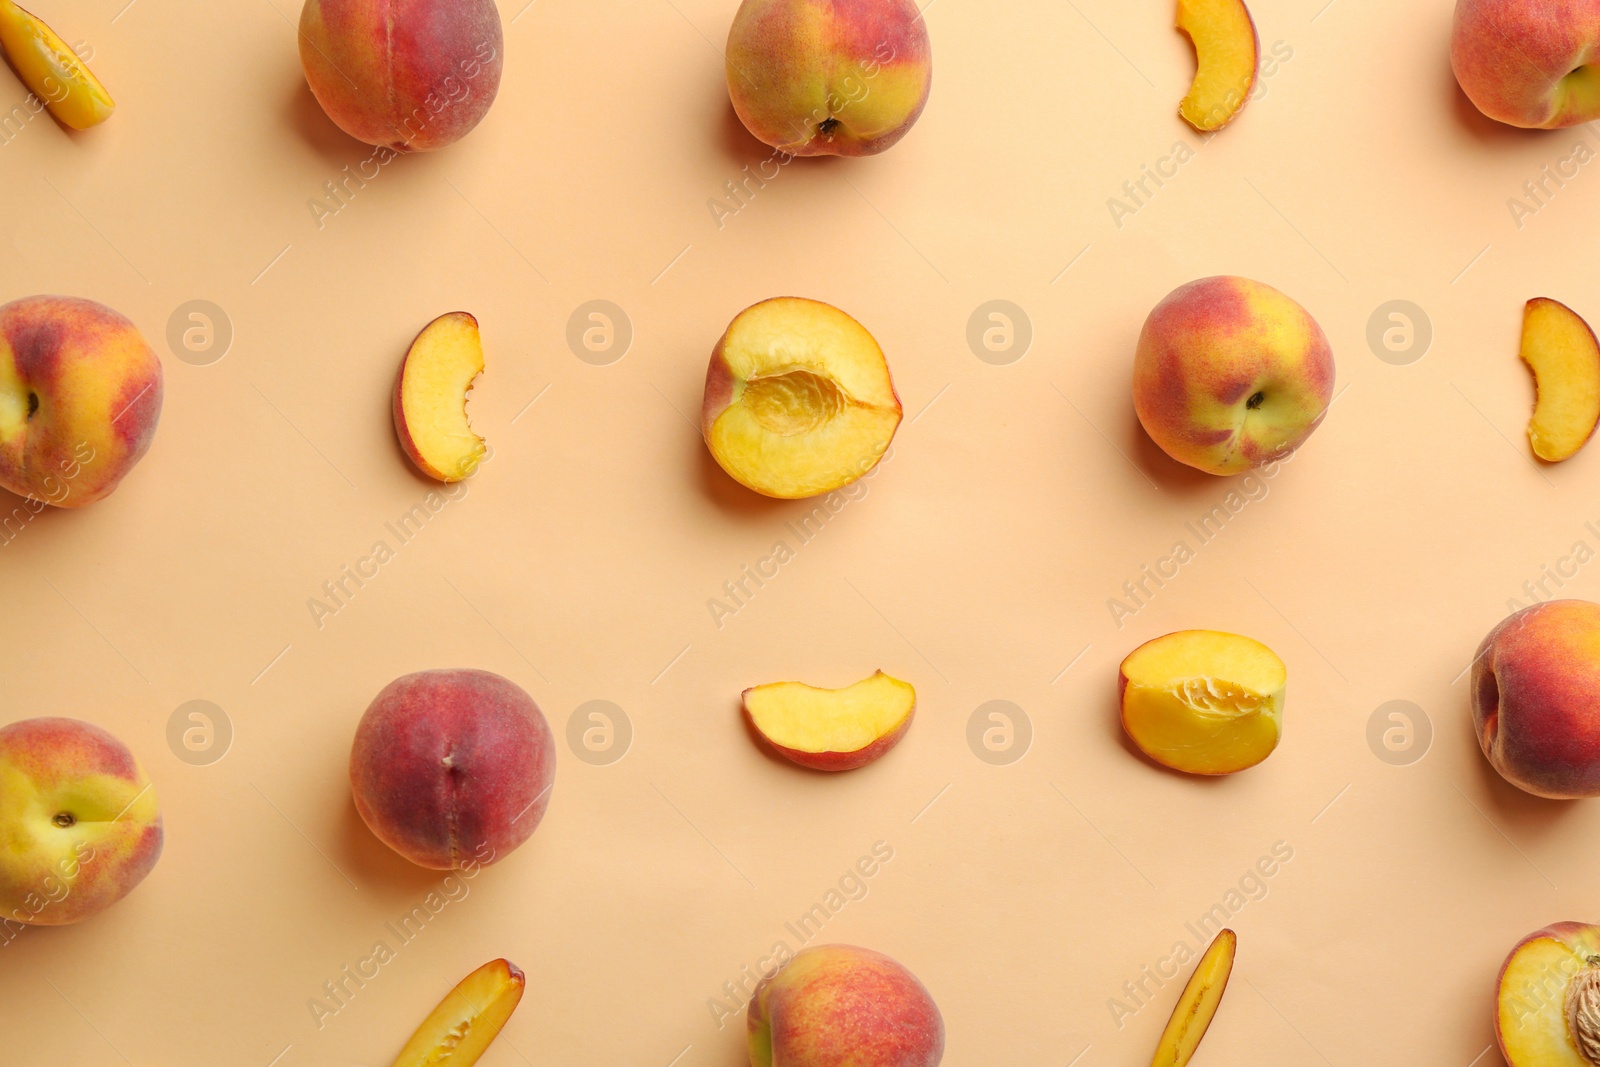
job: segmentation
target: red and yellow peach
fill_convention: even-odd
[[[424,151],[444,147],[464,137],[484,118],[498,93],[503,61],[502,27],[495,0],[306,0],[299,26],[300,56],[309,86],[326,113],[343,131],[363,142],[402,151]]]
[[[160,362],[132,322],[112,309],[86,299],[38,295],[0,306],[0,486],[15,493],[62,507],[79,507],[107,497],[150,448],[162,408],[163,378]]]
[[[163,823],[154,790],[137,760],[122,742],[98,726],[68,718],[35,718],[0,728],[0,922],[53,926],[76,923],[115,904],[135,888],[155,867],[163,848]]]
[[[501,860],[533,834],[547,809],[555,772],[554,740],[544,716],[527,692],[501,676],[482,670],[429,670],[401,677],[384,688],[369,706],[358,727],[350,759],[352,794],[359,813],[376,837],[419,866],[444,870]]]
[[[1478,109],[1493,120],[1528,128],[1562,128],[1600,119],[1600,0],[1458,0],[1454,16],[1450,53],[1453,70],[1463,91]]]
[[[1211,474],[1231,475],[1283,458],[1298,448],[1321,422],[1332,400],[1335,370],[1332,352],[1323,331],[1303,307],[1271,286],[1239,277],[1210,277],[1183,285],[1163,299],[1149,315],[1138,341],[1133,374],[1133,398],[1139,420],[1150,437],[1173,459]]]
[[[1529,793],[1552,798],[1600,797],[1600,604],[1575,599],[1540,603],[1514,613],[1496,626],[1483,640],[1471,667],[1471,700],[1474,723],[1480,746],[1492,766],[1508,781]]]
[[[757,139],[792,156],[832,155],[861,156],[882,152],[897,142],[913,127],[927,102],[932,76],[931,46],[922,14],[912,0],[744,0],[734,19],[726,49],[727,80],[734,109],[745,126]]]

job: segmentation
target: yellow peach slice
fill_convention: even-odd
[[[828,772],[850,770],[874,761],[899,742],[909,727],[915,711],[916,700],[913,685],[879,672],[844,689],[828,690],[797,682],[772,683],[746,690],[743,696],[744,707],[757,731],[774,749],[797,764]]]
[[[485,364],[478,321],[466,312],[453,312],[433,320],[416,338],[403,361],[397,377],[393,403],[394,422],[403,449],[421,472],[443,482],[459,482],[472,474],[487,451],[485,442],[472,431],[466,412],[466,396]]]
[[[1600,343],[1586,321],[1558,301],[1536,297],[1525,306],[1520,356],[1535,375],[1537,399],[1527,432],[1532,451],[1542,460],[1557,462],[1570,457],[1586,443],[1600,421]]]
[[[1257,77],[1259,42],[1253,20],[1243,0],[1178,0],[1177,28],[1190,38],[1196,52],[1197,70],[1189,91],[1180,104],[1179,113],[1194,128],[1202,132],[1213,132],[1226,126],[1247,103]]]
[[[519,1003],[524,991],[525,977],[522,971],[505,959],[496,959],[482,966],[460,981],[420,1026],[391,1067],[472,1067],[495,1039]]]
[[[74,129],[86,129],[104,122],[113,112],[115,104],[107,90],[67,44],[43,22],[10,0],[0,0],[0,44],[20,78],[62,123]]]
[[[1218,1009],[1230,976],[1236,954],[1237,936],[1231,929],[1224,929],[1213,941],[1204,954],[1181,994],[1157,1047],[1151,1067],[1186,1067],[1207,1031]]]
[[[751,489],[771,497],[793,499],[818,495],[846,486],[871,470],[888,448],[903,414],[883,352],[872,335],[851,316],[825,303],[801,298],[778,298],[759,303],[737,315],[716,347],[708,369],[702,413],[702,431],[712,454],[729,475]]]
[[[1214,775],[1233,773],[1256,765],[1270,755],[1280,740],[1287,667],[1267,646],[1246,637],[1214,631],[1192,630],[1169,634],[1141,645],[1122,662],[1120,674],[1121,715],[1125,731],[1138,747],[1157,762],[1187,773]]]

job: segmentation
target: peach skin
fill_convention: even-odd
[[[163,823],[154,790],[139,763],[122,742],[98,726],[68,718],[36,718],[0,728],[0,920],[51,927],[79,922],[113,905],[133,890],[155,867],[163,848]]]
[[[1335,371],[1332,351],[1319,325],[1301,306],[1271,286],[1239,277],[1211,277],[1189,283],[1168,294],[1149,315],[1139,338],[1133,369],[1133,400],[1139,420],[1150,437],[1173,459],[1213,475],[1232,475],[1281,459],[1298,448],[1321,422],[1332,400]]]
[[[913,686],[880,672],[843,689],[828,690],[797,682],[767,683],[744,691],[743,707],[758,732],[782,756],[802,766],[822,771],[847,771],[875,761],[899,743],[910,727],[917,703]]]
[[[1600,797],[1600,605],[1580,600],[1555,600],[1522,609],[1503,620],[1483,639],[1471,668],[1471,709],[1479,744],[1490,763],[1507,781],[1532,794],[1553,798]]]
[[[1498,974],[1495,999],[1495,1036],[1508,1067],[1593,1067],[1600,1062],[1600,926],[1575,922],[1557,922],[1522,939],[1511,951]]]
[[[1600,0],[1457,0],[1450,44],[1451,65],[1462,90],[1479,110],[1491,119],[1525,128],[1562,128],[1600,119]]]
[[[487,452],[486,442],[472,431],[466,411],[466,399],[485,364],[478,321],[466,312],[451,312],[432,321],[414,340],[400,367],[393,392],[392,414],[400,446],[421,473],[445,483],[458,482],[472,475]]]
[[[162,367],[134,324],[118,313],[93,301],[55,296],[23,298],[0,308],[0,486],[21,495],[72,509],[108,496],[149,449],[159,420],[163,395]]]
[[[922,14],[912,0],[744,0],[735,16],[726,46],[726,71],[731,100],[740,120],[757,139],[792,156],[830,155],[861,156],[882,152],[898,142],[914,125],[927,102],[932,76],[931,46]]]
[[[503,62],[502,26],[495,0],[306,0],[299,26],[300,55],[309,86],[328,116],[349,135],[363,142],[400,151],[427,151],[453,144],[474,129],[488,112],[498,92]]]
[[[399,678],[384,688],[369,706],[358,727],[350,759],[351,786],[357,811],[376,836],[418,866],[443,870],[495,863],[530,838],[546,812],[556,768],[554,740],[547,722],[532,698],[514,683],[489,671],[470,670],[428,670]]]
[[[881,953],[852,946],[832,945],[804,949],[758,985],[747,1014],[751,1067],[937,1067],[942,1058],[945,1040],[943,1018],[924,985],[902,965]]]
[[[115,104],[107,90],[70,47],[48,26],[11,0],[0,0],[0,45],[21,79],[58,120],[70,128],[84,130],[104,122],[114,112]]]

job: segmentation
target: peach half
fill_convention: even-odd
[[[517,966],[504,959],[496,959],[478,968],[459,982],[422,1023],[391,1067],[472,1067],[494,1041],[519,1004],[525,988],[525,975]]]
[[[1536,604],[1509,615],[1483,639],[1471,667],[1471,705],[1476,733],[1485,757],[1503,778],[1527,792],[1550,798],[1567,799],[1600,796],[1600,604],[1579,600],[1557,600]]]
[[[788,297],[762,301],[737,315],[715,347],[708,370],[702,410],[702,432],[711,453],[730,476],[755,491],[774,498],[794,499],[820,495],[848,485],[870,471],[886,452],[903,415],[882,349],[864,327],[840,309],[814,300]]]
[[[1199,132],[1214,132],[1228,125],[1248,101],[1257,76],[1259,60],[1259,40],[1253,20],[1243,0],[1178,0],[1177,28],[1189,38],[1196,52],[1197,68],[1191,87],[1179,106],[1179,115]]]
[[[416,338],[402,361],[393,393],[393,419],[402,449],[421,472],[444,483],[461,481],[472,474],[487,451],[485,442],[471,430],[466,411],[467,396],[485,364],[478,321],[466,312],[451,312],[432,321]]]
[[[1237,950],[1237,936],[1230,928],[1220,932],[1207,949],[1183,990],[1158,1044],[1151,1067],[1187,1067],[1215,1016],[1230,978]]]
[[[1122,661],[1119,680],[1122,725],[1130,738],[1148,757],[1168,767],[1193,774],[1220,775],[1247,769],[1265,760],[1275,749],[1281,736],[1287,669],[1278,656],[1259,641],[1233,634],[1206,630],[1187,630],[1165,635],[1139,646]]]
[[[0,46],[23,82],[60,122],[73,129],[84,130],[104,122],[114,112],[115,104],[107,90],[76,54],[51,28],[11,0],[0,0]]]
[[[1600,926],[1574,922],[1558,922],[1527,936],[1512,949],[1499,972],[1495,1002],[1495,1034],[1508,1067],[1594,1067],[1600,1063]]]
[[[1537,392],[1536,405],[1526,433],[1535,455],[1549,462],[1558,462],[1574,455],[1589,439],[1600,420],[1600,343],[1586,321],[1560,302],[1546,298],[1534,298],[1525,307],[1520,355],[1535,377]]]
[[[881,672],[843,689],[829,690],[797,682],[770,683],[745,690],[742,705],[758,733],[779,753],[799,765],[822,771],[847,771],[871,763],[893,748],[909,729],[917,705],[913,686]]]

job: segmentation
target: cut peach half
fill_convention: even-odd
[[[1253,767],[1271,754],[1280,740],[1287,670],[1281,659],[1262,643],[1241,636],[1209,630],[1189,630],[1166,635],[1139,646],[1122,662],[1119,680],[1122,724],[1129,737],[1146,754],[1163,765],[1193,774],[1222,775]]]
[[[1158,1044],[1151,1067],[1186,1067],[1207,1031],[1218,1009],[1230,977],[1237,949],[1237,935],[1230,929],[1223,929],[1205,952],[1182,992]]]
[[[485,442],[471,430],[466,411],[466,397],[485,364],[478,321],[466,312],[452,312],[433,320],[416,338],[402,362],[394,390],[393,414],[400,445],[419,470],[428,476],[444,482],[457,482],[473,474],[487,450]]]
[[[524,992],[525,976],[519,968],[504,959],[496,959],[477,969],[459,982],[422,1023],[394,1062],[392,1067],[472,1067],[495,1039],[516,1008]]]
[[[1527,432],[1532,451],[1543,460],[1556,463],[1573,455],[1587,442],[1600,420],[1600,343],[1586,321],[1560,302],[1546,298],[1534,298],[1525,305],[1520,355],[1535,376],[1537,399]]]
[[[113,113],[115,105],[108,91],[68,45],[42,21],[17,5],[13,0],[0,0],[0,45],[20,78],[59,121],[71,128],[82,130],[102,123]]]
[[[1180,116],[1198,131],[1213,132],[1226,126],[1247,103],[1257,76],[1259,53],[1259,41],[1253,20],[1243,0],[1179,0],[1176,27],[1189,38],[1196,52],[1197,68],[1191,87],[1179,106]]]
[[[778,752],[797,764],[822,771],[853,770],[877,759],[898,743],[910,726],[916,708],[915,690],[912,685],[880,672],[843,689],[830,690],[796,682],[771,683],[746,690],[743,695],[744,708],[757,732]]]
[[[1496,1038],[1509,1067],[1594,1067],[1600,1063],[1600,926],[1574,922],[1557,922],[1526,937],[1513,948],[1500,971],[1496,994]]]
[[[702,431],[712,455],[731,477],[761,494],[784,499],[811,497],[841,488],[869,472],[887,450],[903,414],[883,352],[869,332],[849,315],[827,304],[803,298],[776,298],[754,305],[737,315],[715,348],[708,369],[702,412]]]

